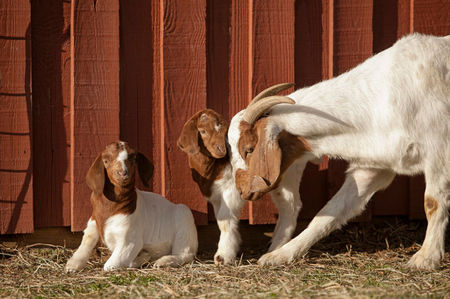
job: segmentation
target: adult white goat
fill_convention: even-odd
[[[270,97],[253,104],[233,117],[228,135],[232,156],[231,161],[236,177],[237,187],[244,199],[256,199],[270,190],[283,174],[283,168],[280,164],[283,148],[289,140],[300,140],[302,144],[298,156],[318,157],[326,155],[347,160],[350,164],[344,184],[334,197],[325,205],[302,233],[280,248],[262,256],[258,263],[276,265],[290,262],[306,253],[313,244],[363,211],[368,201],[375,192],[388,186],[397,174],[412,175],[424,173],[426,181],[425,202],[424,206],[428,223],[426,235],[422,248],[409,260],[408,266],[423,269],[437,268],[444,254],[444,238],[450,202],[450,36],[440,37],[412,34],[400,40],[390,48],[370,58],[350,71],[332,79],[298,90],[286,97]],[[296,105],[274,105],[281,102],[290,103]]]

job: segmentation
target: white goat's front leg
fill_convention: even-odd
[[[113,250],[112,254],[103,267],[104,271],[111,271],[122,268],[131,267],[136,265],[132,263],[136,258],[141,250],[143,246],[142,242],[134,240],[134,242],[128,242],[125,238],[117,240],[115,248]]]
[[[194,219],[190,210],[187,206],[180,204],[177,208],[174,219],[175,219],[175,234],[172,245],[172,254],[163,256],[155,261],[154,266],[157,267],[179,267],[194,260],[198,247],[198,237]]]
[[[307,161],[297,161],[289,167],[283,176],[280,186],[271,192],[270,191],[271,198],[278,210],[279,215],[269,249],[269,252],[279,248],[288,242],[291,238],[297,226],[297,218],[302,206],[300,198],[299,189],[302,174],[306,165]]]
[[[212,202],[215,213],[215,215],[220,232],[220,237],[217,250],[214,256],[214,263],[217,265],[221,264],[225,265],[234,263],[235,259],[240,247],[241,239],[238,226],[239,222],[240,212],[244,203],[244,202],[237,193],[232,196]]]
[[[347,173],[345,182],[338,192],[319,212],[313,219],[307,228],[298,236],[278,249],[264,255],[259,259],[258,263],[262,265],[278,265],[292,262],[296,258],[305,254],[317,241],[326,236],[332,231],[342,226],[350,219],[360,214],[364,209],[371,196],[377,191],[388,186],[392,181],[395,176],[392,172],[384,170],[370,169],[353,169]]]
[[[424,205],[426,216],[428,223],[425,239],[421,248],[408,262],[408,266],[412,268],[423,269],[435,269],[439,267],[440,262],[444,256],[445,250],[445,233],[448,222],[448,210],[450,207],[450,179],[446,179],[442,176],[432,174],[425,172],[426,182]]]
[[[79,247],[68,261],[65,268],[66,272],[78,271],[85,267],[86,264],[93,249],[96,245],[99,239],[99,235],[95,220],[89,219],[88,223],[83,235],[81,243]]]

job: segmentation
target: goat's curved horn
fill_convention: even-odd
[[[269,109],[275,105],[283,103],[291,104],[295,104],[295,101],[288,97],[284,96],[271,96],[269,97],[265,97],[264,100],[253,104],[252,106],[247,107],[245,111],[242,119],[250,124],[253,124],[257,119]]]
[[[249,106],[257,102],[263,98],[275,95],[282,91],[287,89],[295,85],[294,83],[282,83],[270,87],[264,90],[254,97],[248,106]]]

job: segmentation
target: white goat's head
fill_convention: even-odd
[[[270,125],[269,117],[262,117],[269,109],[275,105],[283,103],[294,104],[293,100],[287,97],[274,95],[294,85],[288,83],[277,85],[269,88],[260,93],[252,100],[247,109],[236,114],[231,121],[228,136],[232,154],[231,161],[235,174],[236,186],[244,200],[258,200],[261,196],[277,187],[282,175],[287,168],[308,149],[306,143],[302,139],[280,130],[277,126]]]

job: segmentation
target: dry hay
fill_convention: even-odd
[[[64,273],[65,262],[72,255],[72,250],[57,246],[37,244],[19,248],[4,244],[0,246],[0,297],[63,297],[67,296],[86,297],[110,296],[115,297],[221,297],[225,298],[270,297],[361,297],[450,297],[450,255],[447,241],[446,255],[440,269],[435,271],[413,271],[406,268],[405,264],[411,255],[421,247],[414,242],[423,240],[424,228],[423,223],[398,220],[394,223],[364,224],[352,224],[340,231],[333,234],[315,246],[305,258],[291,265],[280,267],[261,267],[256,264],[256,259],[265,249],[265,244],[257,248],[243,248],[244,253],[236,266],[215,266],[212,261],[213,251],[201,252],[195,262],[177,269],[153,269],[150,264],[142,269],[117,271],[113,273],[102,273],[102,267],[108,256],[107,249],[100,247],[94,252],[86,269],[79,273],[73,274]]]

